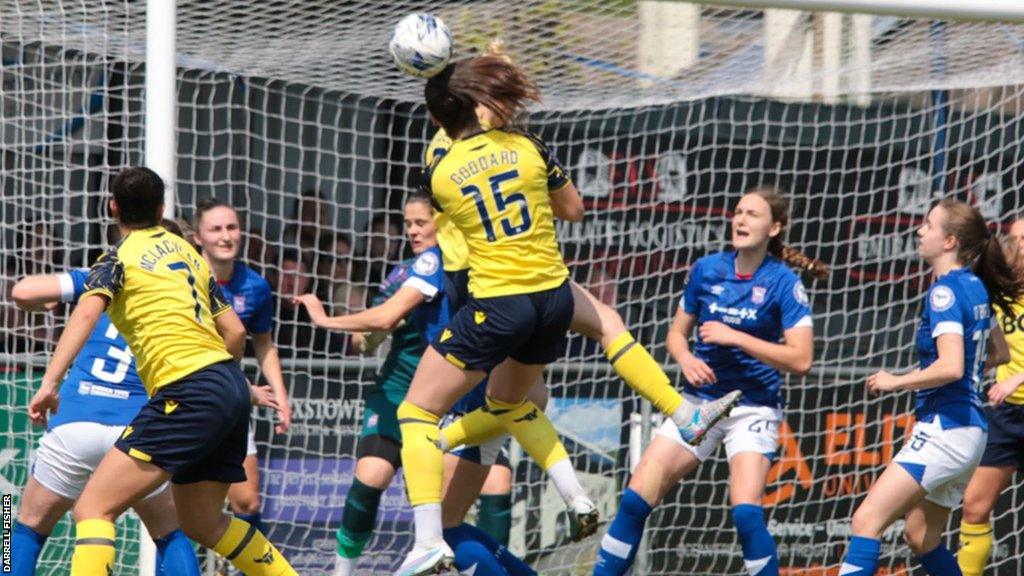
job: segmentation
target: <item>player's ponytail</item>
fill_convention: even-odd
[[[957,256],[960,263],[968,267],[985,285],[992,306],[1000,309],[1005,315],[1013,317],[1012,305],[1024,292],[1024,278],[1012,267],[1007,259],[1000,241],[997,236],[988,226],[980,212],[975,207],[948,197],[938,203],[945,211],[944,232],[957,238],[958,242]]]
[[[507,56],[499,54],[485,54],[477,57],[460,60],[451,64],[427,81],[425,89],[425,100],[429,113],[451,137],[458,138],[468,131],[479,128],[475,107],[480,104],[491,110],[504,126],[512,126],[529,101],[540,101],[540,91],[536,84],[516,65]]]
[[[830,273],[829,268],[821,261],[810,257],[783,242],[789,223],[789,202],[776,187],[759,186],[747,191],[747,194],[755,194],[764,200],[770,207],[772,221],[780,224],[781,229],[779,234],[769,239],[768,252],[796,270],[807,273],[816,279],[822,280],[827,278]]]

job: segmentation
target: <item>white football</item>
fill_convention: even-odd
[[[429,78],[442,71],[452,57],[453,43],[450,31],[441,19],[426,13],[409,14],[398,22],[393,31],[389,44],[389,49],[395,63],[403,73],[422,78]]]

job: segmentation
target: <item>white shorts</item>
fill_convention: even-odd
[[[778,443],[778,428],[782,420],[782,410],[777,408],[756,406],[736,406],[727,417],[710,430],[704,440],[695,448],[682,440],[677,427],[671,419],[666,419],[656,433],[673,440],[691,452],[702,462],[712,455],[721,443],[725,444],[727,458],[731,460],[736,454],[743,452],[754,452],[762,454],[772,461],[776,458]],[[701,404],[707,402],[687,395],[686,400],[695,404]]]
[[[255,422],[252,420],[250,420],[247,437],[247,447],[246,456],[252,456],[257,455],[257,448],[255,438]]]
[[[916,422],[911,436],[892,460],[909,472],[927,493],[926,499],[946,508],[954,509],[960,505],[967,485],[983,455],[987,440],[987,433],[979,427],[972,426],[943,429],[936,418],[930,422]]]
[[[43,487],[63,497],[74,500],[80,496],[87,482],[103,458],[122,434],[126,426],[100,424],[93,422],[71,422],[57,427],[45,433],[41,439],[32,463],[31,474]],[[165,482],[146,498],[152,497],[162,492],[169,485]]]

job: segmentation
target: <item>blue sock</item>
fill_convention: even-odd
[[[874,576],[880,556],[880,541],[875,539],[853,536],[850,541],[840,571],[845,576]]]
[[[733,507],[732,512],[733,521],[738,533],[742,548],[744,561],[749,576],[779,576],[779,563],[774,540],[768,531],[762,506],[748,504],[741,504]]]
[[[158,576],[162,574],[169,576],[201,576],[198,560],[192,543],[184,534],[181,529],[177,529],[155,541],[157,552],[157,572]]]
[[[262,523],[261,516],[259,512],[252,514],[246,514],[234,513],[235,517],[248,523],[259,531],[265,535],[267,534]]]
[[[935,549],[925,554],[918,557],[918,559],[929,576],[962,576],[962,573],[955,558],[945,545],[941,543]]]
[[[510,576],[536,576],[536,572],[520,559],[489,535],[475,526],[464,523],[456,527],[444,529],[444,539],[456,553],[456,563],[458,568],[459,560],[459,547],[466,543],[475,543],[483,547],[500,565],[504,570],[498,574],[506,573]],[[472,559],[475,548],[470,546],[464,554],[469,554]],[[485,570],[481,570],[479,574],[490,574]],[[486,567],[485,563],[481,564],[481,568]]]
[[[628,487],[623,494],[618,512],[602,540],[596,565],[593,572],[593,576],[622,576],[632,564],[642,537],[646,521],[653,509],[641,496]]]
[[[457,570],[461,573],[484,575],[504,576],[508,574],[503,567],[486,547],[477,541],[467,540],[453,547],[455,556],[454,563]]]
[[[34,576],[39,555],[49,535],[41,535],[25,525],[15,522],[11,541],[12,551],[12,559],[13,575],[18,576]]]

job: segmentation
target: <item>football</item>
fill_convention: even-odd
[[[395,63],[403,73],[422,78],[429,78],[443,70],[452,56],[453,42],[450,31],[441,19],[426,13],[410,14],[400,20],[393,30],[389,44],[389,49]]]

